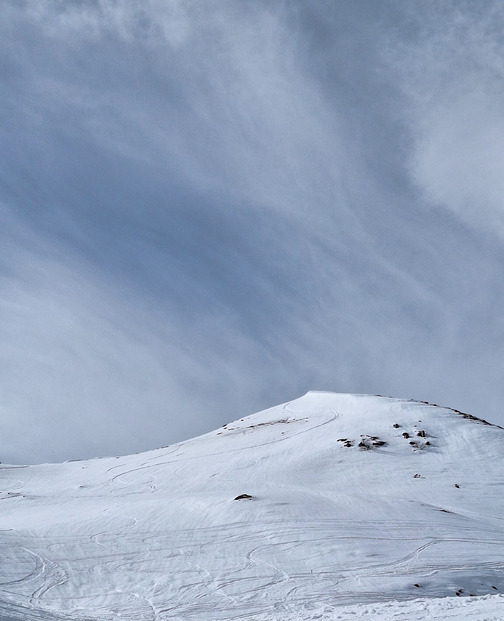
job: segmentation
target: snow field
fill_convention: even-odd
[[[1,467],[0,551],[4,560],[0,567],[0,611],[14,619],[43,620],[228,621],[232,619],[274,620],[375,618],[380,619],[440,618],[501,619],[504,584],[503,494],[499,493],[503,475],[502,429],[466,417],[454,411],[414,402],[366,396],[309,393],[302,398],[234,422],[199,438],[139,455],[27,467]],[[234,500],[244,493],[252,498]]]

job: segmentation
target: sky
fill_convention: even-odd
[[[308,0],[29,0],[3,0],[0,10],[0,460],[9,463],[38,463],[144,451],[204,433],[233,420],[315,390],[389,395],[438,402],[504,425],[502,362],[504,355],[504,13],[498,1]]]

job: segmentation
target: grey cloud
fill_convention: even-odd
[[[134,36],[137,12],[130,4],[102,2],[93,7],[65,9],[60,20],[42,19],[37,11],[32,27],[37,37],[49,35],[41,54],[34,46],[27,62],[34,64],[29,76],[30,90],[35,90],[42,129],[57,132],[82,132],[94,142],[124,157],[162,167],[208,190],[212,189],[283,210],[290,204],[292,213],[309,201],[313,210],[326,198],[327,189],[336,182],[342,158],[338,111],[327,106],[310,80],[297,66],[295,43],[279,16],[268,11],[238,10],[234,4],[208,5],[195,4],[185,11],[184,20],[192,22],[183,44],[173,48],[166,39],[151,35],[146,42]],[[143,11],[151,20],[158,3],[147,3]],[[160,27],[172,17],[161,10]],[[80,36],[77,54],[69,38]],[[62,130],[57,124],[62,114],[68,121]],[[65,51],[55,68],[53,57]],[[104,26],[90,29],[89,21]],[[322,186],[319,195],[312,196],[318,185]],[[43,15],[55,13],[46,7]]]
[[[483,131],[459,138],[466,117],[479,114],[473,99],[457,97],[459,81],[447,79],[447,68],[459,62],[455,35],[442,40],[439,11],[425,14],[401,2],[142,2],[5,2],[0,10],[2,163],[0,170],[2,245],[0,252],[0,379],[4,461],[38,461],[143,450],[203,432],[232,419],[314,389],[383,393],[434,400],[492,418],[499,417],[502,394],[496,371],[503,347],[502,292],[497,286],[503,258],[500,239],[484,237],[454,217],[480,189],[487,215],[498,211],[490,199],[498,195],[501,181],[489,171],[485,189],[466,170],[482,170],[468,146],[478,140],[487,153],[492,143]],[[472,4],[445,5],[448,16],[472,15]],[[483,71],[477,62],[470,75],[486,84],[497,68]],[[476,42],[486,40],[476,19],[474,29],[462,21]],[[452,45],[451,61],[434,53]],[[450,94],[459,113],[450,116]],[[497,107],[491,126],[500,127]],[[478,127],[491,127],[488,114]],[[450,209],[431,209],[433,201]]]

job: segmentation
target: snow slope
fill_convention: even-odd
[[[301,398],[229,424],[216,431],[182,443],[138,455],[30,467],[0,466],[0,616],[1,620],[74,620],[197,621],[252,619],[260,621],[309,619],[504,619],[504,560],[503,429],[446,408],[388,398],[311,392]],[[247,493],[252,498],[234,499]]]

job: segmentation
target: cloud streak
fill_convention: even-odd
[[[490,2],[478,7],[469,2],[442,4],[428,3],[427,19],[420,21],[417,17],[418,31],[414,41],[406,40],[400,48],[401,83],[406,94],[413,142],[411,169],[413,177],[429,201],[449,209],[469,225],[504,234],[503,184],[504,140],[504,96],[501,46],[504,29],[504,19],[497,3]]]
[[[216,424],[223,416],[211,401],[212,394],[232,384],[239,393],[243,388],[243,364],[233,358],[239,350],[241,357],[246,351],[250,361],[259,354],[233,327],[231,318],[222,317],[208,310],[203,320],[196,321],[172,314],[167,316],[149,307],[145,300],[130,300],[128,292],[82,264],[65,262],[49,248],[44,248],[35,239],[34,249],[28,234],[5,252],[2,261],[16,267],[0,278],[2,289],[0,338],[2,342],[1,360],[4,459],[16,460],[18,454],[28,455],[30,460],[39,461],[49,454],[56,459],[85,454],[107,454],[111,441],[119,452],[130,452],[166,443],[159,431],[175,426],[177,430],[168,439],[183,439],[198,421],[202,401],[209,401],[205,412]],[[208,334],[219,334],[220,353],[211,350]]]

